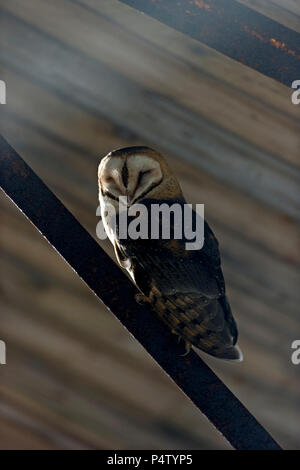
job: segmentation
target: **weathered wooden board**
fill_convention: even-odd
[[[118,36],[112,33],[99,38],[99,31],[103,32],[108,26],[102,18],[75,5],[76,9],[62,28],[61,17],[56,4],[51,1],[49,13],[38,0],[30,0],[25,8],[12,1],[7,8],[28,21],[37,26],[41,14],[47,15],[46,31],[53,33],[58,40],[40,33],[38,29],[30,29],[27,23],[18,22],[7,15],[3,29],[4,43],[2,58],[6,64],[23,69],[34,80],[38,80],[88,107],[93,112],[104,114],[117,125],[123,123],[130,132],[141,135],[145,139],[232,184],[262,200],[281,208],[285,212],[299,218],[299,175],[291,163],[297,164],[300,146],[299,122],[296,118],[296,110],[290,100],[290,91],[279,84],[278,92],[282,91],[288,104],[289,113],[276,112],[272,106],[262,106],[261,102],[245,96],[238,96],[234,87],[212,79],[179,59],[169,58],[150,46],[131,36],[118,30]],[[5,34],[5,27],[20,32],[12,38]],[[79,20],[89,26],[89,35],[80,27]],[[43,55],[36,61],[37,49],[43,50]],[[252,141],[253,146],[240,137],[246,137]],[[30,1],[35,5],[35,9],[30,10]],[[68,86],[71,80],[75,83],[73,87]],[[93,35],[93,24],[96,20],[95,30]],[[266,89],[270,81],[266,77]],[[176,80],[169,79],[176,76]]]
[[[52,157],[45,173],[43,163],[33,162],[46,179],[51,171],[55,177],[51,181],[64,197],[69,198],[72,209],[78,211],[79,204],[83,208],[78,215],[80,218],[89,216],[95,225],[94,212],[92,204],[96,204],[97,188],[91,181],[95,176],[97,164],[102,156],[114,148],[126,145],[122,132],[105,119],[90,114],[85,110],[53,94],[7,68],[5,75],[10,84],[12,92],[9,104],[3,112],[1,122],[3,131],[13,139],[16,132],[25,145],[28,140],[39,141],[41,147],[48,150]],[[173,163],[191,201],[196,202],[204,201],[211,209],[211,213],[219,217],[226,217],[226,222],[233,225],[236,230],[244,234],[246,230],[250,237],[263,246],[264,250],[269,250],[297,265],[300,257],[297,233],[295,229],[297,224],[290,219],[263,205],[257,206],[256,202],[232,189],[199,172],[195,175],[194,169],[177,161]],[[62,164],[66,173],[70,172],[73,180],[79,183],[77,191],[68,197],[69,191],[58,171]],[[56,145],[51,143],[52,136],[64,145],[64,157],[63,162]],[[34,131],[34,135],[29,139],[27,133]],[[279,226],[277,231],[271,230],[275,225]],[[76,199],[76,208],[72,201]],[[226,199],[222,196],[226,191]],[[42,112],[47,108],[47,113]],[[95,227],[90,226],[90,231]],[[144,142],[140,140],[136,144]],[[66,126],[66,122],[71,124]]]

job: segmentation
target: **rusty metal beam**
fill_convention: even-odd
[[[119,0],[122,2],[174,28],[220,52],[290,87],[294,80],[299,79],[300,61],[300,34],[253,10],[233,0]]]
[[[136,289],[131,282],[52,192],[22,159],[12,147],[0,135],[0,186],[9,197],[106,306],[141,344],[171,378],[236,449],[264,449],[273,450],[281,448],[268,433],[196,353],[192,350],[187,357],[182,357],[182,347],[177,344],[177,339],[149,308],[137,304],[135,300]]]

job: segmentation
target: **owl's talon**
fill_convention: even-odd
[[[190,343],[186,341],[185,344],[186,350],[187,351],[183,354],[179,356],[184,357],[188,355],[191,349],[191,343]]]
[[[135,299],[136,301],[139,305],[143,305],[149,302],[147,298],[144,294],[138,293],[135,295]]]

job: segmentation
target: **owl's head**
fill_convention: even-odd
[[[144,199],[149,198],[159,200],[182,197],[181,190],[176,178],[171,172],[163,156],[157,152],[147,147],[129,147],[117,150],[110,153],[101,160],[98,171],[99,193],[99,199],[101,204],[109,203],[117,207],[120,196],[127,196],[128,205],[139,203]]]

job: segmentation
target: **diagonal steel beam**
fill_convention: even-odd
[[[265,449],[271,450],[281,449],[277,443],[196,353],[192,350],[187,357],[180,356],[182,350],[177,343],[177,339],[149,308],[137,304],[135,300],[136,289],[130,281],[52,192],[22,159],[12,147],[0,135],[0,186],[9,197],[106,306],[141,344],[153,358],[212,423],[236,449],[260,450]]]
[[[290,87],[294,80],[299,79],[300,61],[300,34],[257,12],[233,0],[119,0],[122,2],[174,28],[220,52],[268,76],[277,80]]]

